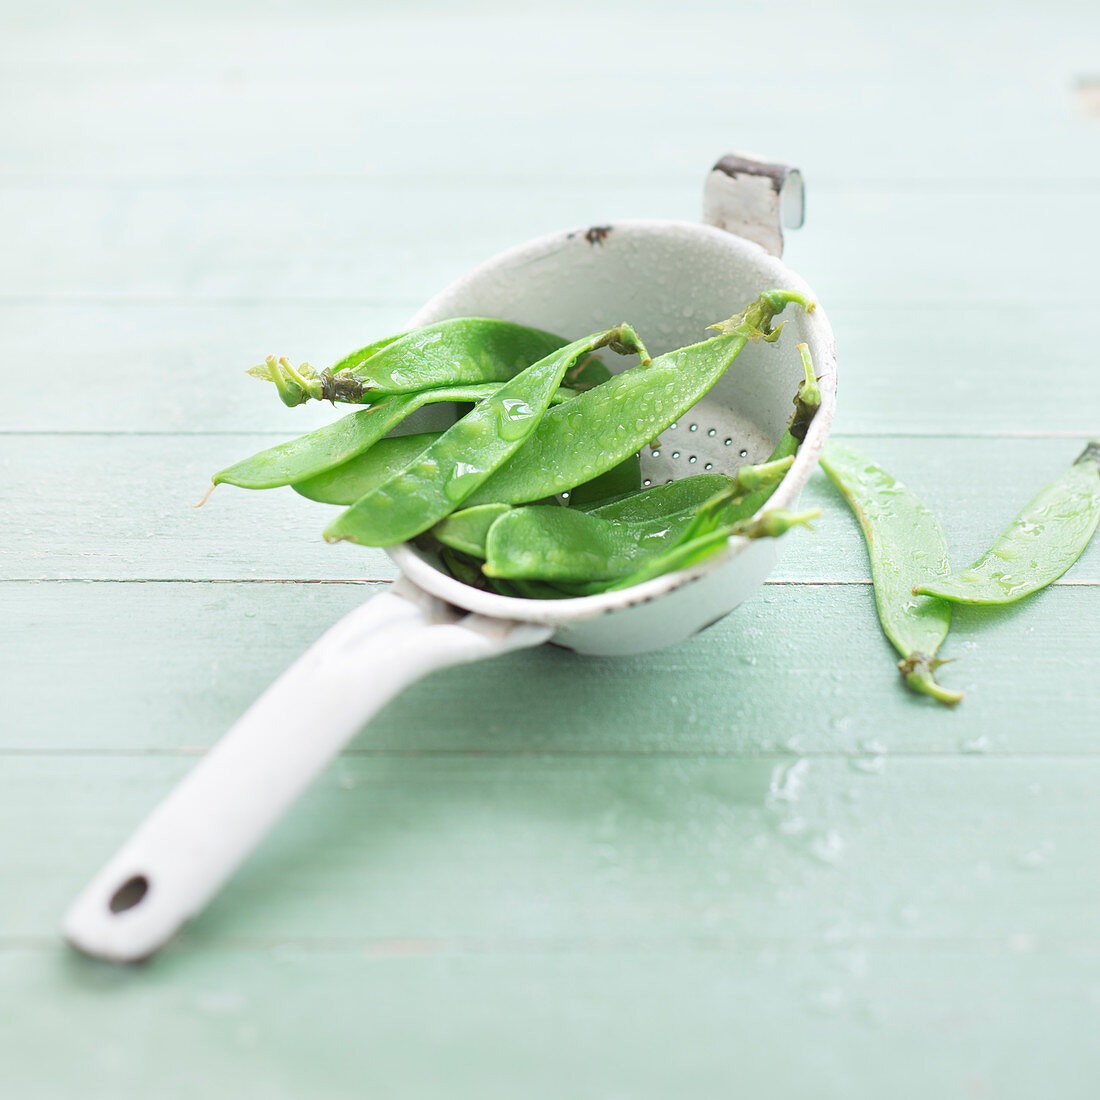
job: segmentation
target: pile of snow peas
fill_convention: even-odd
[[[810,312],[815,304],[793,291],[770,289],[729,320],[710,326],[718,335],[652,358],[635,329],[625,322],[571,341],[540,330],[489,317],[447,320],[373,342],[321,372],[272,357],[248,373],[272,383],[288,407],[319,399],[362,406],[341,419],[224,468],[212,480],[256,490],[290,485],[306,498],[344,507],[323,531],[325,539],[382,547],[409,540],[436,551],[445,568],[465,583],[524,598],[564,598],[624,587],[697,562],[718,551],[733,534],[751,538],[777,537],[818,513],[761,510],[790,466],[821,399],[807,347],[799,344],[805,370],[787,428],[767,462],[643,489],[638,452],[705,396],[750,341],[776,341],[783,326],[772,321],[791,304]],[[440,401],[470,406],[446,431],[390,435],[416,409]],[[599,351],[638,356],[637,364],[613,375],[597,356]]]

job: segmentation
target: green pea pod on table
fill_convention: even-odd
[[[717,326],[723,334],[668,353],[616,376],[546,414],[521,449],[469,498],[468,503],[522,503],[559,493],[603,473],[638,451],[696,403],[715,384],[750,340],[775,341],[782,326],[773,328],[771,322],[790,303],[812,312],[814,304],[796,292],[773,290],[764,293],[741,313]]]
[[[907,488],[857,450],[836,442],[828,443],[819,464],[855,513],[868,546],[875,600],[882,629],[901,656],[898,666],[908,687],[950,705],[961,701],[962,693],[941,687],[933,676],[941,662],[936,655],[947,634],[950,621],[950,605],[942,599],[913,596],[913,585],[922,577],[947,575],[949,571],[947,545],[935,514]]]
[[[567,370],[585,355],[603,346],[624,354],[638,352],[646,363],[649,355],[629,324],[624,324],[580,339],[544,357],[501,386],[446,431],[410,465],[373,490],[329,524],[324,533],[328,541],[349,540],[363,545],[388,546],[420,534],[449,514],[481,486],[534,432]],[[585,399],[585,393],[565,403],[569,405]]]
[[[474,317],[445,320],[395,336],[386,337],[352,353],[318,375],[307,363],[295,369],[286,359],[271,359],[248,373],[273,382],[285,404],[293,406],[312,399],[361,403],[381,396],[414,392],[429,388],[503,382],[565,344],[566,340],[544,331],[498,319]]]
[[[1016,601],[1052,583],[1077,561],[1100,523],[1100,442],[1091,441],[1073,465],[1032,499],[991,547],[968,568],[945,576],[926,577],[913,586],[914,593],[972,605],[997,605]]]

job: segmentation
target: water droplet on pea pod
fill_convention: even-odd
[[[509,441],[514,441],[523,437],[528,431],[530,426],[536,415],[534,411],[526,401],[514,398],[506,398],[501,403],[499,422],[499,433],[502,439]]]
[[[459,461],[455,466],[452,474],[445,486],[444,492],[448,499],[457,502],[463,500],[476,485],[479,479],[484,476],[484,472],[480,467]]]

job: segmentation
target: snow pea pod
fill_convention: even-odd
[[[487,531],[485,573],[490,576],[572,582],[612,581],[641,569],[647,561],[667,551],[674,545],[711,531],[716,523],[705,529],[697,529],[701,506],[680,493],[680,508],[661,508],[662,500],[670,505],[676,499],[672,494],[651,492],[631,498],[632,518],[624,519],[624,500],[610,506],[611,515],[557,508],[529,507],[515,509],[495,521]],[[718,478],[725,483],[718,497],[710,496],[701,507],[719,517],[726,501],[764,484],[777,484],[794,459],[788,458],[769,466],[743,466],[734,479]],[[638,506],[642,496],[649,496],[649,511]]]
[[[570,490],[569,503],[570,507],[589,507],[609,498],[641,489],[641,472],[640,455],[634,454],[615,466],[587,482],[583,482]],[[611,379],[612,374],[597,356],[592,356],[567,373],[563,384],[582,392]]]
[[[944,688],[935,681],[934,672],[942,662],[935,655],[946,636],[950,620],[950,606],[945,600],[913,596],[913,586],[920,577],[945,576],[949,571],[947,546],[936,515],[908,489],[858,451],[841,443],[829,442],[819,463],[855,513],[866,539],[879,618],[884,632],[901,656],[898,667],[909,687],[950,705],[961,701],[962,693]]]
[[[594,478],[578,485],[569,491],[569,507],[588,510],[604,501],[637,492],[641,487],[641,467],[639,454],[633,454],[622,462]]]
[[[746,502],[750,496],[754,498],[763,493],[769,497],[793,463],[794,455],[776,459],[771,459],[763,464],[742,466],[737,472],[730,485],[695,509],[692,523],[684,530],[683,541],[687,541],[751,517],[755,510],[749,511]]]
[[[454,510],[522,445],[539,423],[566,371],[582,357],[603,346],[627,355],[637,350],[648,362],[648,354],[631,327],[624,323],[607,330],[576,340],[526,368],[476,405],[474,409],[448,429],[410,465],[367,494],[328,525],[323,534],[328,541],[350,540],[363,545],[387,546],[418,535]],[[565,404],[585,399],[584,393]]]
[[[609,503],[577,510],[576,515],[586,513],[617,523],[644,523],[664,519],[685,512],[691,513],[733,482],[723,474],[703,474],[626,495]],[[493,522],[509,511],[520,510],[504,504],[473,505],[456,511],[434,527],[431,532],[441,541],[485,560],[486,554],[486,537]],[[552,510],[559,512],[570,511],[559,506]]]
[[[478,401],[497,392],[500,385],[445,387],[396,397],[347,415],[336,421],[294,439],[264,450],[215,474],[213,484],[227,483],[250,489],[267,489],[299,482],[334,468],[364,452],[420,407],[431,403]]]
[[[382,438],[361,454],[321,474],[293,483],[292,488],[302,496],[323,503],[347,506],[406,466],[439,436],[438,431]]]
[[[821,396],[808,346],[803,343],[796,346],[804,366],[804,378],[800,383],[793,400],[794,408],[786,429],[766,461],[771,462],[795,456],[821,403]],[[722,517],[723,522],[730,523],[756,514],[769,500],[775,488],[775,484],[761,487],[729,505]]]
[[[640,561],[656,552],[692,521],[691,511],[647,521],[607,521],[593,514],[560,507],[528,506],[512,509],[497,519],[488,530],[485,543],[486,561],[483,571],[489,576],[513,579],[534,579],[552,581],[588,581],[611,580],[630,572]]]
[[[432,528],[432,534],[445,545],[469,555],[484,559],[486,554],[486,539],[490,528],[502,515],[513,510],[511,505],[497,503],[476,506],[454,512]],[[553,505],[553,510],[561,512],[567,510]]]
[[[544,331],[494,318],[459,318],[442,321],[375,342],[344,357],[333,366],[317,375],[307,363],[296,369],[286,360],[270,360],[250,373],[274,382],[284,403],[292,406],[312,399],[360,403],[384,395],[416,392],[424,389],[505,381],[566,343],[564,339]]]
[[[442,562],[451,575],[463,583],[473,587],[483,589],[487,587],[486,578],[481,574],[480,563],[449,547],[444,546],[441,551],[440,556]]]
[[[304,403],[314,397],[333,401],[345,400],[332,370],[323,371],[319,377],[309,363],[303,363],[298,369],[285,357],[277,358],[273,355],[267,357],[264,363],[245,372],[256,379],[273,382],[281,401],[290,408]],[[394,334],[373,342],[353,353],[365,359],[397,340],[404,334]]]
[[[580,391],[587,390],[610,379],[613,375],[598,355],[593,354],[581,360],[566,372],[562,384],[568,388]]]
[[[925,578],[916,584],[912,592],[964,604],[991,605],[1011,603],[1052,583],[1077,561],[1100,523],[1100,442],[1092,441],[1073,465],[1032,499],[991,547],[968,568],[942,577]]]
[[[519,598],[559,599],[571,597],[571,593],[539,582],[521,581],[510,582],[486,577],[481,571],[481,562],[469,556],[444,545],[440,552],[440,557],[445,567],[456,579],[472,587],[483,590],[490,589],[507,596]]]
[[[721,545],[737,525],[747,521],[763,507],[790,466],[820,404],[821,397],[808,347],[805,343],[797,345],[804,367],[804,379],[800,382],[794,400],[794,408],[787,427],[767,462],[756,466],[743,466],[732,479],[716,475],[704,475],[658,487],[595,512],[611,518],[630,510],[632,500],[641,502],[648,495],[667,494],[670,501],[675,494],[690,492],[693,483],[711,477],[712,489],[708,496],[691,500],[692,515],[687,524],[678,524],[670,531],[666,547],[662,549],[663,559],[639,568],[630,578],[631,584],[683,566],[680,562],[698,560]],[[584,594],[608,589],[593,583]],[[713,541],[708,537],[717,531],[726,533]],[[678,546],[691,544],[696,549],[681,551]],[[623,587],[625,582],[609,587]]]
[[[428,432],[403,436],[385,437],[370,445],[367,450],[321,473],[292,484],[293,488],[302,495],[319,502],[349,506],[409,464],[411,460],[438,438],[441,432]],[[576,396],[576,391],[560,387],[550,402],[555,405]],[[493,387],[478,387],[478,391],[485,394],[493,392]],[[477,395],[471,387],[471,396],[465,400],[472,400]]]
[[[733,478],[721,473],[704,473],[648,488],[613,501],[582,509],[607,519],[627,521],[641,520],[678,512],[687,509],[696,509],[733,484]]]
[[[797,346],[804,367],[804,378],[800,382],[793,400],[794,408],[784,433],[769,458],[772,461],[794,455],[803,441],[821,403],[821,395],[808,345],[800,342]]]
[[[638,570],[609,584],[584,589],[583,594],[619,590],[697,564],[721,550],[733,536],[751,539],[778,538],[797,525],[809,525],[809,521],[821,515],[819,509],[796,513],[783,509],[774,509],[752,517],[740,520],[686,540],[680,539],[662,553],[646,561]]]
[[[361,467],[349,467],[341,479],[337,471],[374,446],[413,412],[430,403],[475,402],[497,393],[501,384],[444,387],[395,397],[350,414],[330,424],[260,452],[215,474],[213,484],[227,483],[250,489],[265,489],[301,483],[330,472],[340,484],[339,494],[346,496],[355,491],[357,474],[363,474],[362,490],[347,500],[325,500],[332,503],[350,504],[377,485],[374,463],[366,463]],[[575,391],[559,388],[551,399],[554,404],[575,398]]]
[[[773,290],[764,293],[740,314],[717,326],[723,334],[671,352],[615,376],[544,416],[523,447],[467,500],[470,505],[493,502],[520,503],[559,493],[604,472],[639,450],[698,401],[721,376],[750,340],[775,341],[782,326],[772,329],[771,320],[792,302],[811,312],[815,305],[796,292]]]

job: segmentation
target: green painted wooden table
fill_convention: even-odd
[[[322,628],[394,575],[384,554],[319,541],[322,509],[290,494],[222,493],[192,512],[210,470],[332,413],[282,409],[241,371],[271,351],[321,363],[399,324],[438,287],[490,253],[549,229],[628,216],[697,217],[703,173],[728,148],[756,149],[803,166],[809,215],[785,257],[820,293],[839,335],[841,388],[837,434],[869,450],[941,512],[956,561],[970,559],[1100,428],[1095,329],[1100,208],[1099,8],[1092,2],[933,3],[890,14],[878,2],[587,6],[200,2],[170,9],[135,3],[4,5],[0,53],[0,472],[0,663],[0,1093],[14,1097],[512,1098],[1086,1098],[1100,1088],[1100,800],[1100,546],[1037,599],[993,614],[958,613],[943,678],[969,694],[954,714],[902,691],[874,617],[866,559],[852,521],[820,478],[809,495],[826,511],[817,531],[792,537],[780,567],[753,601],[694,641],[644,658],[590,661],[549,647],[434,676],[394,702],[334,765],[209,910],[151,964],[124,969],[76,957],[58,938],[60,913],[98,865],[255,696]]]

